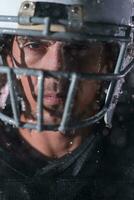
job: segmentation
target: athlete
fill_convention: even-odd
[[[126,136],[129,131],[129,127],[132,123],[133,111],[126,111],[129,116],[126,123],[124,123],[124,118],[120,120],[120,112],[114,112],[119,98],[122,93],[122,86],[125,80],[125,76],[133,69],[133,1],[127,0],[110,1],[110,0],[99,1],[67,0],[69,1],[53,0],[31,1],[15,0],[12,5],[7,8],[10,4],[9,0],[5,0],[0,8],[1,60],[2,63],[0,68],[1,82],[0,87],[1,91],[0,100],[1,113],[0,114],[1,123],[0,140],[1,153],[0,162],[0,176],[2,183],[0,186],[0,196],[2,200],[17,199],[17,200],[52,199],[76,200],[85,199],[97,200],[104,199],[122,199],[126,200],[133,199],[132,185],[133,187],[133,176],[132,172],[133,166],[133,160],[131,156],[133,150],[131,133]]]

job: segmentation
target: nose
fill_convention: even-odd
[[[43,58],[43,62],[45,70],[49,70],[56,71],[63,69],[64,62],[63,61],[63,46],[62,42],[57,42],[57,41],[49,47],[46,54],[45,54]]]

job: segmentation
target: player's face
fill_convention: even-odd
[[[97,73],[101,72],[103,67],[101,66],[102,60],[103,45],[100,43],[93,43],[75,44],[67,42],[55,41],[43,41],[39,38],[15,37],[13,42],[12,55],[12,59],[7,59],[10,66],[23,67],[46,70],[59,71],[93,73]],[[44,114],[45,122],[55,124],[60,122],[64,107],[69,84],[69,80],[61,78],[47,77],[44,82],[44,98],[43,102],[44,108]],[[75,102],[72,117],[78,119],[91,115],[95,112],[95,102],[96,98],[100,85],[97,81],[93,80],[81,80],[78,84],[77,92],[75,98]],[[27,105],[31,107],[32,115],[34,116],[37,104],[37,95],[38,91],[37,78],[33,76],[29,77],[23,76],[19,78],[22,85],[23,90],[26,98]],[[27,116],[31,116],[27,112]]]

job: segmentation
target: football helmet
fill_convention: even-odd
[[[0,73],[6,75],[6,80],[9,92],[10,100],[13,116],[8,116],[1,108],[0,119],[3,121],[17,127],[40,130],[53,130],[67,133],[68,130],[80,128],[94,124],[104,117],[105,122],[107,127],[111,127],[112,123],[112,116],[120,95],[123,82],[125,77],[133,67],[134,61],[132,51],[133,53],[133,8],[134,0],[74,0],[33,0],[29,1],[19,0],[15,0],[12,2],[9,0],[4,0],[0,7],[0,38],[1,62]],[[53,40],[85,43],[90,42],[96,42],[117,43],[119,47],[119,50],[116,62],[113,71],[108,73],[80,73],[76,72],[40,70],[30,69],[24,67],[16,68],[10,68],[5,66],[4,57],[2,54],[6,41],[11,42],[14,35],[22,36],[39,37],[44,39],[53,41]],[[73,110],[73,106],[75,103],[75,96],[77,89],[77,85],[80,80],[94,80],[108,81],[109,84],[106,87],[104,92],[105,100],[103,99],[103,104],[98,112],[93,116],[79,120],[75,120],[73,121],[71,117]],[[49,124],[45,124],[43,118],[43,102],[44,80],[49,77],[60,78],[69,80],[69,85],[64,109],[61,121],[58,125]],[[14,76],[35,76],[38,80],[37,114],[37,123],[22,122],[20,119],[20,109],[18,103],[18,92],[16,92],[16,87]],[[129,60],[128,57],[128,51],[129,53]]]

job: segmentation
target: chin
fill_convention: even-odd
[[[55,116],[53,112],[53,114],[48,112],[45,112],[44,117],[44,122],[47,126],[47,124],[56,125],[60,123],[61,121],[61,117],[58,117],[55,113]]]

